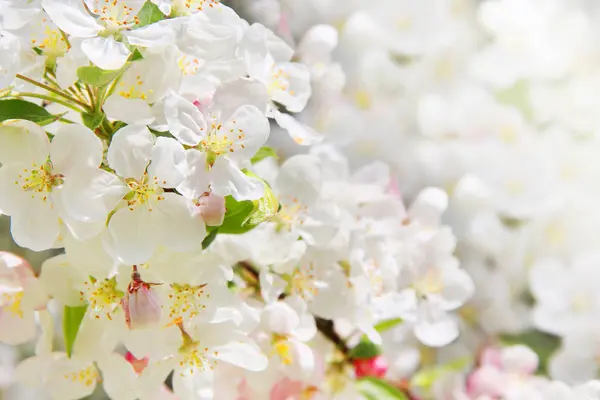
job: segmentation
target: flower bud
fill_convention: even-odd
[[[211,193],[203,196],[198,200],[198,205],[202,216],[207,226],[219,226],[223,223],[224,217],[226,211],[225,206],[225,201],[224,197]]]
[[[126,293],[123,299],[122,304],[125,315],[126,323],[130,329],[137,329],[149,327],[158,324],[161,318],[161,302],[156,292],[151,287],[158,284],[144,282],[137,271],[137,269],[134,265],[134,272]]]
[[[388,364],[386,360],[381,356],[378,356],[367,359],[358,359],[354,360],[354,365],[355,373],[357,378],[366,377],[375,377],[380,378],[384,377],[388,369]]]

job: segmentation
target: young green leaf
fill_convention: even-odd
[[[367,377],[361,379],[356,382],[357,389],[367,400],[408,400],[408,397],[398,389],[383,380],[371,377]]]
[[[63,329],[65,348],[66,353],[70,357],[72,353],[72,349],[77,336],[78,331],[87,308],[87,304],[83,306],[74,307],[66,306],[64,307],[63,320]]]
[[[351,350],[349,354],[350,358],[355,359],[370,359],[377,356],[381,354],[380,348],[365,337],[363,337],[359,343],[353,348]]]
[[[121,72],[121,70],[104,70],[99,68],[95,66],[85,66],[77,69],[77,75],[79,79],[84,83],[97,87],[102,87],[107,85],[115,79]]]
[[[146,1],[145,3],[139,12],[137,16],[140,22],[135,27],[143,27],[148,25],[159,21],[165,18],[164,14],[160,10],[158,6],[150,1]]]
[[[217,236],[219,230],[219,226],[214,228],[210,229],[207,235],[204,239],[202,243],[202,248],[204,249],[208,248],[213,241],[214,241]]]
[[[254,202],[247,200],[238,202],[232,196],[225,196],[225,205],[226,211],[223,223],[219,228],[220,233],[233,234],[240,234],[251,230],[244,227],[244,223],[255,209],[256,206]]]
[[[104,114],[96,114],[82,113],[81,115],[83,124],[87,127],[93,130],[97,128],[102,122],[104,118]]]
[[[258,151],[251,159],[251,164],[255,164],[265,159],[265,158],[272,157],[276,159],[276,160],[279,158],[277,154],[273,148],[266,146],[262,146]]]
[[[43,126],[56,121],[60,116],[53,115],[44,108],[34,103],[18,99],[9,99],[7,100],[0,100],[0,122],[5,120],[16,119],[28,120]]]
[[[379,333],[386,331],[395,327],[403,322],[402,319],[398,318],[392,318],[394,319],[390,319],[382,321],[376,324],[374,327]]]

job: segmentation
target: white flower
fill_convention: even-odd
[[[263,86],[254,80],[240,79],[221,85],[213,97],[212,102],[203,113],[193,103],[174,93],[166,99],[165,112],[170,131],[181,143],[192,148],[186,151],[186,159],[189,167],[185,179],[177,188],[187,197],[191,199],[199,198],[210,187],[212,192],[221,196],[232,195],[236,200],[259,199],[263,192],[262,184],[244,174],[241,169],[265,142],[269,134],[269,125],[264,113],[266,103]]]
[[[43,287],[34,275],[30,265],[24,259],[7,252],[0,252],[0,322],[3,327],[0,333],[0,342],[15,345],[26,342],[34,338],[36,334],[35,311],[45,308],[48,299]]]
[[[165,192],[163,189],[176,187],[181,183],[185,169],[184,148],[173,139],[159,138],[154,144],[154,137],[145,126],[130,125],[119,130],[113,137],[107,155],[108,163],[123,180],[126,193],[119,208],[111,217],[108,225],[109,239],[108,245],[113,248],[116,257],[125,264],[139,264],[148,261],[158,246],[165,245],[176,249],[185,250],[199,246],[206,233],[204,222],[199,216],[194,218],[194,205],[175,193]]]
[[[141,0],[119,0],[106,2],[102,0],[42,0],[42,6],[54,23],[65,32],[73,37],[84,38],[81,44],[81,48],[86,55],[94,64],[103,69],[114,70],[121,68],[125,63],[130,54],[128,46],[122,42],[122,36],[127,36],[127,30],[139,23],[137,19],[137,15],[145,1]]]
[[[98,168],[102,161],[102,142],[87,128],[75,124],[62,126],[50,143],[44,130],[34,123],[27,121],[10,121],[0,125],[0,161],[4,164],[0,170],[0,183],[3,195],[0,201],[0,211],[13,217],[11,229],[14,239],[21,245],[37,251],[52,248],[58,236],[60,219],[77,235],[89,236],[89,232],[96,235],[101,229],[106,217],[123,193],[115,176]],[[77,222],[87,223],[82,225]]]

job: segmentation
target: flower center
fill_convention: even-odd
[[[163,191],[159,184],[158,177],[149,178],[147,172],[144,172],[142,179],[138,180],[131,178],[126,180],[127,185],[131,191],[123,197],[127,202],[129,209],[132,210],[139,205],[146,205],[149,211],[152,211],[153,203],[164,200],[164,196],[161,195]],[[163,181],[164,185],[167,182]]]
[[[88,387],[93,385],[100,381],[100,376],[96,368],[92,364],[86,368],[75,372],[66,374],[62,377],[73,382],[78,382]]]
[[[119,84],[120,91],[117,93],[121,96],[127,99],[138,99],[147,100],[149,95],[153,93],[153,89],[144,90],[144,81],[142,80],[140,75],[136,75],[135,79],[131,78],[130,81],[133,82],[128,85],[125,81],[121,81]]]
[[[34,36],[31,40],[32,46],[41,49],[45,55],[51,58],[55,58],[63,56],[67,52],[68,48],[65,39],[58,29],[50,26],[46,25],[42,34]],[[47,22],[45,19],[43,22]]]
[[[443,291],[444,287],[441,275],[439,270],[433,268],[428,270],[426,274],[419,280],[414,284],[416,291],[421,295],[434,294],[439,293]]]
[[[288,91],[292,95],[294,95],[294,91],[289,89],[290,84],[289,81],[289,74],[281,69],[279,68],[273,68],[270,81],[267,86],[267,90],[269,94],[271,94],[276,91]]]
[[[172,4],[172,8],[171,17],[186,16],[196,11],[203,11],[204,7],[213,7],[218,4],[220,0],[173,0]]]
[[[54,174],[51,162],[47,162],[42,165],[38,166],[34,162],[31,169],[24,169],[22,174],[17,175],[19,179],[15,181],[15,185],[20,185],[23,190],[27,192],[39,193],[43,194],[42,198],[45,202],[47,198],[47,193],[50,193],[54,187],[58,186],[64,183],[64,176],[61,174]],[[31,197],[35,197],[33,193]]]
[[[186,55],[182,55],[178,60],[178,66],[184,75],[188,76],[189,75],[196,75],[200,67],[200,63],[197,58]]]
[[[108,279],[98,280],[92,277],[89,280],[84,282],[84,290],[80,292],[80,300],[87,300],[89,304],[89,308],[92,313],[94,313],[94,318],[99,319],[104,316],[111,321],[115,312],[119,309],[124,293],[116,287],[117,283],[115,277]]]
[[[219,123],[216,116],[212,116],[212,122],[209,128],[208,133],[202,141],[197,146],[198,149],[207,153],[207,164],[210,166],[214,165],[217,157],[228,153],[232,153],[235,151],[235,147],[238,146],[243,149],[245,145],[239,142],[245,138],[245,134],[242,128],[231,127],[228,132],[225,132],[223,125]],[[230,121],[234,127],[237,121],[235,120]]]
[[[318,293],[318,288],[315,283],[314,268],[311,263],[308,267],[297,267],[292,274],[289,282],[290,288],[290,292],[297,295],[306,300],[311,299]]]
[[[17,291],[2,293],[0,296],[0,305],[3,309],[7,310],[20,318],[23,318],[23,311],[21,307],[21,302],[23,295],[22,289]]]
[[[200,314],[202,310],[206,309],[206,305],[201,303],[203,297],[207,299],[210,299],[210,294],[205,292],[204,288],[208,285],[206,284],[195,286],[188,285],[172,284],[171,287],[172,291],[168,296],[172,303],[169,309],[169,317],[175,320],[180,319],[190,319]]]
[[[94,6],[91,12],[97,16],[97,17],[105,27],[107,33],[112,34],[117,32],[130,26],[139,24],[139,20],[137,16],[131,16],[133,8],[129,7],[124,1],[120,0],[94,0]]]
[[[293,364],[294,359],[292,346],[288,339],[286,335],[273,334],[272,344],[273,348],[272,353],[278,356],[284,365],[289,365]]]

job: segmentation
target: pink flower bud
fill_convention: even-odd
[[[360,359],[354,360],[354,365],[355,373],[357,378],[366,377],[368,376],[380,378],[384,377],[388,369],[388,364],[386,360],[381,356],[377,356],[369,359]]]
[[[148,364],[149,360],[146,356],[142,359],[137,359],[131,352],[127,352],[125,356],[126,361],[128,361],[132,366],[135,371],[138,375],[143,371]]]
[[[224,217],[226,211],[225,206],[225,201],[224,197],[211,193],[203,196],[198,200],[198,205],[201,214],[207,226],[219,226],[223,223]]]
[[[156,292],[151,287],[158,284],[144,282],[137,271],[137,267],[134,265],[134,271],[132,275],[132,280],[129,285],[126,293],[123,299],[122,304],[125,315],[126,323],[130,329],[136,329],[149,327],[158,324],[161,318],[161,302]]]

